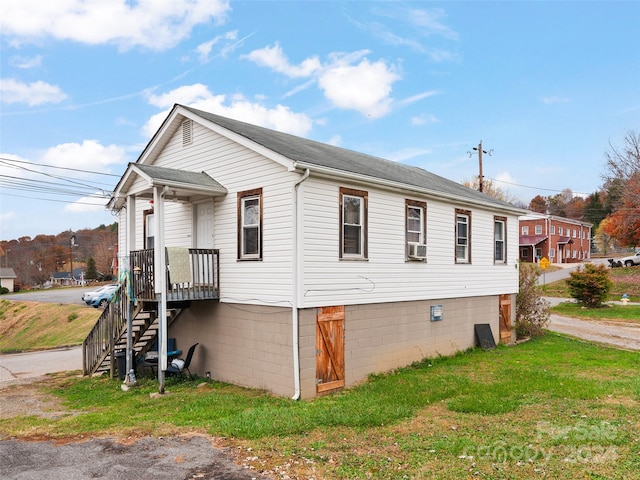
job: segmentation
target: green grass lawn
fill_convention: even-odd
[[[297,402],[225,384],[200,380],[180,382],[169,378],[166,389],[171,393],[155,399],[149,395],[157,389],[156,381],[143,377],[139,386],[123,393],[119,381],[103,378],[64,377],[51,380],[48,387],[72,413],[52,420],[33,416],[0,419],[0,432],[15,437],[72,437],[92,435],[163,435],[191,431],[213,434],[259,471],[277,472],[285,468],[291,478],[471,479],[576,478],[636,478],[640,469],[640,379],[638,372],[640,353],[616,350],[551,334],[512,347],[501,346],[492,351],[473,350],[450,357],[439,357],[387,374],[371,376],[368,382],[335,395]]]
[[[574,302],[564,302],[551,308],[552,312],[559,315],[582,318],[625,321],[628,322],[636,322],[640,323],[640,305],[629,305],[607,304],[600,308],[585,308]]]

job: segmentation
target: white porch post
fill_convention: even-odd
[[[156,185],[153,189],[154,205],[155,228],[154,235],[154,271],[155,275],[154,282],[156,299],[158,303],[158,371],[159,393],[164,393],[164,384],[165,377],[164,373],[167,368],[167,302],[166,293],[167,289],[166,278],[167,269],[166,264],[164,230],[164,189]]]
[[[130,254],[133,249],[135,238],[135,201],[133,196],[128,195],[126,201],[126,225],[124,250],[125,255],[120,254],[121,260],[119,264],[119,277],[122,278],[122,272],[127,272],[124,284],[126,291],[120,293],[126,296],[131,288],[132,276]],[[133,297],[126,302],[127,307],[126,316],[127,326],[126,349],[126,368],[125,383],[134,384],[130,375],[134,368],[134,361],[132,331]]]

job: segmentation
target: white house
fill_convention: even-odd
[[[177,104],[135,163],[129,164],[108,205],[119,214],[119,266],[130,271],[138,310],[153,309],[160,319],[161,358],[166,337],[176,338],[181,350],[199,342],[190,370],[197,374],[240,385],[267,389],[279,395],[305,399],[360,382],[372,373],[390,370],[430,356],[451,354],[477,344],[473,325],[488,324],[496,341],[511,342],[518,280],[518,216],[527,212],[424,170],[226,118]],[[162,320],[174,304],[180,307],[180,315],[168,326]]]

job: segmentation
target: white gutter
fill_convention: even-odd
[[[509,205],[497,205],[491,202],[483,202],[478,200],[466,198],[462,199],[457,195],[419,187],[399,182],[387,180],[346,171],[312,164],[305,162],[295,162],[294,167],[307,169],[311,168],[316,173],[327,177],[333,179],[337,177],[345,178],[362,183],[381,186],[389,189],[414,193],[420,193],[452,202],[459,203],[462,201],[465,203],[495,210],[507,211],[513,214],[519,215],[523,215],[530,212],[524,209]]]
[[[298,284],[301,277],[299,270],[301,264],[300,260],[298,236],[299,235],[298,220],[298,200],[299,186],[310,176],[310,170],[307,168],[298,182],[294,185],[293,200],[293,221],[292,248],[293,252],[292,267],[293,276],[292,281],[292,323],[293,349],[294,383],[295,390],[291,400],[299,400],[301,395],[300,366],[299,341],[299,305]]]

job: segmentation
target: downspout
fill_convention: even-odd
[[[292,323],[293,349],[294,383],[295,392],[291,400],[299,400],[301,395],[300,366],[299,341],[299,310],[298,283],[300,279],[299,270],[300,265],[298,248],[298,236],[299,232],[298,223],[298,200],[299,186],[310,176],[310,170],[307,168],[298,182],[294,185],[293,206],[293,227],[292,244],[293,253],[292,268],[293,272],[292,287]]]

